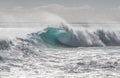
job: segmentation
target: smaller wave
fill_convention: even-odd
[[[0,50],[6,50],[10,49],[10,48],[12,44],[13,46],[12,41],[4,40],[0,40]]]

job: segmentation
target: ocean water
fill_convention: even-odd
[[[77,24],[72,24],[69,26],[63,25],[65,24],[60,24],[57,26],[43,26],[43,28],[12,28],[0,28],[0,78],[120,78],[120,47],[120,40],[119,23],[81,23]]]

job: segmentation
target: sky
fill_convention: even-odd
[[[32,10],[33,11],[44,11],[59,15],[60,16],[70,22],[76,22],[93,21],[120,21],[120,0],[0,0],[0,7],[1,11],[4,11],[4,9],[6,10],[6,14],[13,10],[16,10],[17,13],[18,9],[20,11]],[[1,12],[0,18],[1,16],[3,17]]]
[[[114,8],[119,6],[120,4],[120,0],[0,0],[0,7],[13,7],[18,6],[31,7],[40,6],[53,4],[57,4],[67,6],[73,6],[77,7],[87,5],[93,6],[99,8]]]

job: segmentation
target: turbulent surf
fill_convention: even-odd
[[[35,29],[33,28],[29,29],[31,30],[18,28],[16,29],[9,28],[9,33],[7,28],[6,28],[0,29],[5,31],[0,31],[0,32],[5,34],[1,35],[0,44],[0,78],[40,78],[38,77],[45,78],[84,78],[98,78],[98,76],[102,78],[106,78],[110,77],[119,78],[120,66],[120,61],[119,57],[120,51],[119,53],[120,47],[119,49],[120,43],[120,33],[118,28],[117,27],[110,29],[111,26],[106,26],[106,24],[89,24],[83,23],[85,24],[70,24],[70,26],[65,24],[59,24],[59,26],[52,26],[54,25],[44,27],[43,29],[39,28]],[[3,38],[6,33],[7,37],[16,36],[13,38]],[[21,36],[24,34],[26,36]]]

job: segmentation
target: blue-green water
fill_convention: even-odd
[[[39,34],[39,35],[45,43],[52,44],[50,45],[57,46],[63,46],[61,47],[65,46],[63,47],[67,46],[72,47],[77,46],[76,40],[78,39],[75,39],[71,32],[68,31],[64,29],[60,28],[47,28],[46,27],[45,32]],[[75,44],[76,44],[76,45],[75,46]]]

